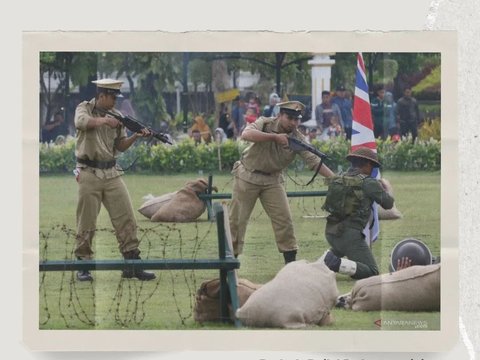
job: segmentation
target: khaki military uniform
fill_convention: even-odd
[[[393,207],[394,199],[383,188],[378,180],[370,177],[365,177],[360,174],[358,170],[352,168],[347,171],[346,175],[353,176],[359,176],[363,178],[362,189],[364,196],[358,208],[354,209],[352,214],[341,220],[332,215],[327,216],[327,223],[325,233],[326,238],[331,247],[333,254],[340,258],[345,256],[350,260],[357,262],[356,271],[352,278],[356,279],[360,279],[379,274],[377,265],[370,248],[366,243],[363,231],[368,222],[371,215],[373,202],[377,203],[385,209],[389,209]]]
[[[93,255],[92,242],[95,232],[97,219],[102,202],[108,212],[118,241],[120,253],[125,253],[138,248],[139,242],[136,235],[136,220],[128,191],[121,177],[123,172],[119,165],[113,165],[104,169],[90,166],[77,161],[76,167],[79,172],[77,177],[78,185],[77,226],[77,231],[75,255],[79,258],[86,259],[91,259]],[[118,141],[126,137],[126,131],[123,126],[113,129],[106,125],[87,130],[87,123],[90,117],[105,116],[95,110],[95,99],[78,104],[75,114],[75,126],[77,130],[75,155],[79,159],[101,162],[103,164],[113,161],[118,154],[115,146]]]
[[[229,217],[235,256],[242,253],[248,221],[257,200],[259,198],[266,213],[270,217],[278,249],[281,253],[298,249],[297,240],[294,233],[293,223],[284,185],[284,178],[282,172],[294,159],[298,153],[312,170],[320,164],[320,158],[307,151],[295,152],[276,143],[267,141],[268,142],[255,142],[245,149],[240,160],[235,163],[232,172],[234,179],[232,198]],[[254,123],[248,124],[245,130],[254,129],[269,133],[281,133],[278,118],[259,117]],[[295,129],[291,136],[304,140],[303,135]]]

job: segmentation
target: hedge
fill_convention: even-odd
[[[118,160],[121,166],[125,168],[131,166],[129,171],[152,173],[166,173],[195,172],[202,171],[207,172],[230,171],[235,161],[239,159],[242,152],[248,144],[242,141],[237,142],[229,140],[219,145],[215,143],[195,145],[192,139],[186,139],[172,146],[158,145],[150,145],[146,143],[138,143],[121,155]],[[410,171],[414,170],[435,171],[440,169],[441,159],[441,142],[433,139],[426,141],[417,139],[414,145],[409,138],[405,138],[395,143],[388,140],[377,140],[377,146],[379,157],[384,169]],[[48,144],[44,143],[40,144],[40,173],[60,173],[73,171],[75,164],[75,158],[74,153],[75,143],[73,139],[62,145]],[[313,145],[330,157],[325,162],[332,170],[349,167],[345,158],[349,150],[350,143],[342,138],[325,141],[314,141]],[[301,159],[297,159],[291,166],[299,168]],[[221,162],[221,171],[219,167],[219,153]]]

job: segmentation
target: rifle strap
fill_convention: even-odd
[[[321,156],[320,161],[313,176],[310,180],[305,186],[307,186],[311,184],[314,180],[318,174],[323,164],[323,159]]]
[[[135,163],[136,163],[139,158],[139,156],[137,156],[134,160],[128,167],[123,169],[122,167],[123,172],[124,171],[126,171],[133,167]]]

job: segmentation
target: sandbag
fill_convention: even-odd
[[[349,301],[351,309],[355,311],[377,311],[382,310],[405,311],[440,311],[440,264],[434,264],[423,266],[413,266],[391,273],[379,275],[364,279],[358,280],[353,287]]]
[[[329,312],[335,304],[338,292],[335,275],[322,261],[308,263],[305,259],[286,264],[272,280],[265,284],[251,295],[243,306],[238,309],[236,315],[244,325],[252,327],[275,328],[303,328],[310,325],[326,325],[334,322]]]
[[[403,217],[402,213],[397,209],[395,203],[391,209],[384,209],[379,205],[377,205],[378,212],[378,216],[379,220],[394,220],[399,219]],[[393,190],[393,188],[391,184],[387,179],[383,178],[382,177],[383,182],[385,185],[387,193],[393,197],[394,197]]]
[[[157,197],[144,203],[138,210],[140,212],[154,222],[185,222],[194,221],[203,214],[206,209],[206,203],[197,196],[208,188],[208,182],[204,179],[200,178],[195,180],[187,182],[180,190]],[[216,191],[215,187],[212,189]]]
[[[196,293],[194,311],[194,320],[201,323],[206,322],[215,322],[221,320],[220,316],[221,312],[220,305],[220,279],[215,279],[204,281]],[[245,303],[252,293],[261,287],[263,285],[253,283],[249,280],[240,278],[237,282],[237,289],[239,304],[240,307]],[[230,319],[234,320],[234,316],[230,302],[229,303]]]
[[[177,192],[176,191],[174,192],[165,194],[161,196],[155,197],[146,201],[142,205],[138,210],[140,213],[149,219],[151,219],[154,214],[163,206],[168,203]]]

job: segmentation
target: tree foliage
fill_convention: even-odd
[[[100,67],[100,71],[108,75],[112,75],[117,78],[121,76],[125,76],[129,82],[131,98],[137,112],[144,122],[158,128],[162,120],[169,121],[169,116],[166,110],[166,105],[163,97],[162,92],[174,89],[175,81],[179,79],[180,75],[180,58],[179,54],[175,53],[141,52],[136,53],[120,52],[109,52],[107,53],[102,53]],[[133,79],[136,79],[137,83],[135,85]]]
[[[163,94],[175,91],[175,83],[184,83],[183,64],[183,53],[157,52],[42,52],[40,56],[40,85],[43,93],[42,104],[47,110],[46,116],[50,117],[53,105],[52,99],[63,96],[66,104],[69,100],[70,84],[79,87],[81,99],[94,95],[95,86],[90,82],[98,77],[125,77],[128,82],[131,99],[140,120],[157,128],[162,120],[170,121]],[[311,67],[307,64],[314,54],[303,52],[238,52],[208,53],[196,52],[189,54],[188,80],[193,86],[194,91],[203,83],[209,92],[213,82],[212,63],[216,60],[222,60],[226,67],[226,72],[235,80],[240,71],[248,71],[258,75],[260,80],[252,89],[265,103],[270,91],[276,91],[281,96],[294,94],[299,95],[311,95]],[[412,86],[416,84],[440,63],[440,54],[430,53],[364,53],[370,88],[377,82],[386,83],[394,89],[397,99],[406,84]],[[354,87],[356,64],[356,53],[335,53],[335,64],[332,69],[332,89],[341,84],[353,91]],[[49,89],[48,82],[52,78],[58,85],[55,91]]]
[[[393,90],[397,98],[401,95],[403,87],[407,85],[414,86],[434,68],[440,64],[440,53],[363,53],[369,90],[373,91],[375,85],[382,84]],[[332,68],[332,87],[343,85],[348,89],[353,90],[355,85],[356,59],[357,53],[336,53],[334,56],[335,64]]]

